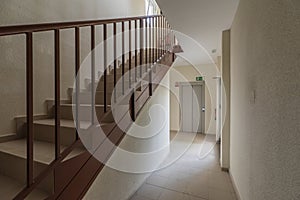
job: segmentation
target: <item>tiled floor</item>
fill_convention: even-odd
[[[154,172],[132,197],[131,200],[236,200],[236,198],[229,175],[226,172],[222,172],[219,163],[219,155],[218,151],[219,147],[218,144],[205,158],[201,159],[198,157],[201,145],[204,140],[204,135],[198,134],[189,150],[178,160],[170,166],[161,170]],[[171,138],[174,138],[174,133],[171,133]]]

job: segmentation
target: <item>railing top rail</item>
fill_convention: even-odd
[[[25,34],[25,33],[40,32],[49,31],[59,29],[67,29],[79,27],[83,27],[97,25],[116,23],[143,19],[159,17],[163,15],[150,15],[148,16],[142,16],[123,18],[106,19],[94,20],[77,21],[69,22],[56,22],[52,23],[30,24],[20,25],[4,26],[0,26],[0,36],[12,35]]]

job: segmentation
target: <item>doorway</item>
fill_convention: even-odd
[[[179,83],[180,107],[181,105],[181,129],[179,129],[183,132],[204,133],[205,131],[205,83],[204,81],[201,81],[197,82],[183,82]]]

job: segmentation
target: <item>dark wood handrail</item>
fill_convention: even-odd
[[[95,46],[96,38],[96,26],[103,26],[102,34],[105,42],[108,37],[108,25],[112,24],[113,48],[114,63],[114,67],[113,82],[115,87],[117,82],[117,46],[122,46],[122,95],[124,95],[125,83],[124,79],[126,58],[125,56],[126,50],[129,50],[129,69],[134,68],[133,74],[129,75],[130,88],[133,92],[130,102],[130,113],[134,122],[142,107],[150,97],[157,86],[152,86],[154,80],[161,80],[165,74],[161,71],[156,75],[152,73],[152,65],[159,63],[171,66],[167,58],[173,53],[168,53],[166,39],[170,29],[164,16],[160,15],[152,15],[150,16],[143,16],[123,18],[91,20],[83,21],[61,22],[33,24],[0,26],[0,36],[17,35],[26,34],[26,84],[27,132],[27,147],[26,170],[27,183],[25,188],[16,195],[15,199],[23,199],[27,196],[52,172],[59,169],[60,165],[67,156],[76,146],[80,144],[80,140],[77,133],[79,121],[78,113],[79,107],[78,101],[79,97],[79,79],[76,79],[76,91],[75,99],[77,112],[75,113],[76,135],[75,141],[67,148],[62,151],[60,138],[61,132],[61,116],[60,102],[61,98],[60,94],[61,80],[60,76],[61,72],[60,38],[61,30],[68,29],[74,29],[75,42],[75,78],[80,67],[81,62],[80,57],[80,35],[80,28],[85,27],[90,27],[91,43],[90,47],[92,53]],[[33,57],[34,57],[33,46],[34,32],[54,31],[54,57],[55,63],[54,67],[55,71],[55,105],[54,109],[55,113],[55,158],[47,168],[40,173],[34,176],[34,150],[33,152],[34,135],[33,118],[34,120],[33,106],[33,78],[34,70]],[[137,83],[138,79],[142,79],[144,73],[149,73],[149,84],[139,95],[135,94],[136,86],[131,87],[131,77],[134,77],[133,82]],[[107,69],[104,73],[103,91],[104,113],[103,119],[108,113]],[[91,71],[92,88],[91,105],[95,105],[95,96],[94,91],[97,86],[94,86],[95,78],[95,59],[96,55],[92,54]],[[107,43],[104,43],[103,50],[103,65],[107,66],[107,62],[108,50]],[[120,44],[117,44],[117,27],[121,22],[122,36]],[[125,37],[125,26],[128,22],[129,38],[130,44],[126,46]],[[92,106],[91,114],[92,124],[94,124],[94,118],[95,108]],[[132,55],[134,52],[134,63],[132,63]],[[138,72],[138,65],[145,65],[145,67],[140,67]],[[114,101],[116,101],[116,92],[114,92]],[[107,132],[111,134],[111,130]],[[133,46],[132,41],[135,43]]]
[[[78,27],[83,27],[95,25],[99,25],[115,23],[144,19],[158,17],[161,15],[152,15],[150,16],[140,16],[136,17],[120,18],[108,19],[92,20],[82,21],[62,22],[46,23],[34,24],[16,25],[4,26],[0,26],[0,36],[11,35],[23,34],[28,33],[36,32],[49,31],[59,29],[66,29]]]

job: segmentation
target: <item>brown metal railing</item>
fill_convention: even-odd
[[[96,45],[96,26],[102,26],[103,30],[103,41],[108,40],[108,25],[112,25],[113,30],[113,54],[114,58],[113,69],[113,85],[116,86],[118,61],[117,56],[117,28],[121,23],[122,35],[122,43],[120,44],[122,49],[122,75],[125,73],[125,30],[125,24],[128,24],[129,38],[128,53],[129,51],[129,68],[130,72],[129,79],[129,85],[131,88],[131,77],[136,83],[143,73],[149,71],[149,79],[148,94],[144,91],[145,98],[152,95],[154,89],[151,83],[153,79],[152,72],[147,65],[144,69],[140,67],[139,74],[137,70],[138,60],[140,65],[148,63],[155,64],[167,53],[167,38],[171,28],[163,16],[143,16],[141,17],[121,18],[115,19],[52,23],[37,24],[0,27],[0,36],[15,35],[25,34],[26,38],[26,81],[27,135],[27,170],[26,187],[14,199],[23,199],[41,183],[45,177],[49,175],[57,166],[61,164],[64,158],[80,143],[77,131],[76,134],[76,141],[62,152],[61,149],[61,140],[60,142],[61,127],[60,123],[61,119],[61,113],[60,104],[61,98],[60,94],[61,82],[60,77],[61,63],[60,50],[61,40],[60,36],[61,30],[68,29],[75,29],[75,78],[79,70],[81,62],[80,57],[80,30],[84,27],[90,27],[91,33],[91,56],[92,60],[91,65],[91,87],[92,95],[91,100],[92,104],[91,115],[91,122],[94,123],[95,119],[95,84],[95,60],[96,56],[93,51]],[[33,104],[33,74],[34,70],[33,61],[33,41],[34,33],[48,31],[53,31],[54,35],[55,83],[55,116],[55,160],[41,173],[34,178],[34,159],[33,146],[34,140],[33,125],[34,121]],[[104,81],[103,86],[104,96],[104,112],[108,112],[107,85],[107,70],[105,70],[103,77]],[[135,120],[138,110],[136,107],[135,93],[133,93],[130,102],[130,112],[133,120]],[[108,43],[104,42],[103,51],[103,63],[106,68],[108,65],[107,59],[108,55],[107,44]],[[76,109],[79,110],[78,95],[80,91],[79,78],[76,78]],[[76,112],[75,120],[77,127],[79,123],[78,112]],[[124,76],[122,76],[122,94],[124,94],[124,81]],[[134,66],[132,66],[132,56],[134,53]],[[113,98],[116,100],[116,93]],[[135,68],[132,73],[130,71]],[[133,51],[132,47],[136,48]]]

